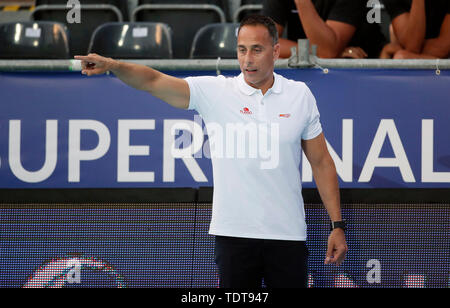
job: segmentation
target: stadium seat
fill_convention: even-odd
[[[235,23],[227,23],[225,24],[220,23],[216,24],[212,24],[205,26],[198,31],[193,42],[190,57],[194,59],[222,58],[227,59],[233,59],[237,58],[236,50],[237,46],[237,32],[240,24]]]
[[[237,0],[147,0],[145,1],[139,1],[143,4],[174,4],[207,5],[214,5],[218,7],[228,16],[228,14],[230,7],[230,2],[235,1]]]
[[[234,12],[233,17],[233,22],[239,22],[246,16],[252,14],[256,14],[261,13],[261,12],[263,8],[263,0],[242,0],[241,2],[241,6]]]
[[[172,58],[172,51],[171,30],[167,25],[160,23],[135,23],[131,22],[127,23],[117,23],[109,23],[102,25],[97,28],[92,36],[88,52],[97,53],[108,57],[124,59],[168,59]]]
[[[71,21],[69,17],[76,16],[72,7],[67,8],[68,0],[36,0],[36,7],[32,14],[32,19],[37,20],[56,21],[67,25],[70,35],[70,39],[69,43],[71,56],[86,54],[92,34],[99,25],[109,22],[121,22],[127,19],[128,13],[127,1],[119,0],[108,1],[104,0],[81,0],[80,17],[80,23]]]
[[[175,4],[171,1],[164,1],[164,4],[159,4],[154,1],[148,1],[142,0],[132,14],[132,21],[138,21],[161,22],[169,25],[173,32],[172,40],[173,46],[174,58],[183,59],[189,58],[191,45],[196,32],[202,27],[208,24],[215,23],[226,23],[226,18],[224,12],[220,7],[214,4]]]
[[[69,59],[69,54],[68,36],[65,25],[59,23],[49,22],[12,22],[10,23],[4,23],[0,24],[0,58],[5,59]]]
[[[139,5],[148,4],[181,4],[210,5],[214,5],[219,7],[222,8],[225,3],[229,1],[230,0],[139,0],[138,3]]]

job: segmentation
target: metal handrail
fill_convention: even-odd
[[[216,59],[191,59],[187,60],[181,59],[158,59],[144,60],[138,59],[128,60],[123,60],[131,63],[135,63],[148,66],[158,70],[167,71],[200,70],[211,70],[215,71],[228,70],[238,70],[240,69],[238,61],[235,59],[224,59],[220,60]],[[81,71],[81,67],[79,61],[75,60],[0,60],[0,72],[18,72],[31,71],[35,72],[40,71]],[[276,62],[275,68],[280,69],[289,68],[288,62],[287,58]]]
[[[400,60],[384,59],[324,59],[312,56],[311,61],[312,66],[326,68],[349,68],[372,69],[435,69],[439,70],[450,69],[450,59],[437,59],[433,60],[415,59]]]
[[[295,68],[299,69],[312,68],[330,69],[334,68],[377,69],[411,69],[450,70],[450,59],[428,60],[392,60],[370,59],[359,60],[353,59],[323,59],[312,56],[309,64],[295,65],[287,59],[278,60],[275,65],[275,69],[282,69]],[[239,64],[236,59],[224,59],[220,60],[214,59],[153,59],[151,60],[122,60],[128,62],[140,64],[148,66],[158,70],[169,71],[198,70],[209,70],[213,71],[232,70],[240,70]],[[0,72],[47,71],[80,71],[79,63],[75,60],[0,60]]]
[[[292,48],[292,55],[289,61],[289,66],[294,68],[297,67],[303,68],[308,67],[317,67],[322,69],[333,68],[342,68],[379,69],[383,68],[392,69],[436,69],[436,71],[440,71],[442,69],[450,69],[450,59],[386,59],[326,59],[317,57],[316,54],[317,46],[312,46],[313,53],[310,52],[310,47],[309,40],[305,39],[299,39],[298,41],[297,48]]]

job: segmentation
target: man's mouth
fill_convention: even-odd
[[[258,69],[248,68],[244,71],[251,73],[254,73],[258,71],[256,70]]]

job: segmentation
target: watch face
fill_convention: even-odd
[[[346,230],[346,222],[344,221],[335,221],[337,222],[332,222],[331,225],[331,230],[333,230],[337,228],[343,228],[341,229]]]

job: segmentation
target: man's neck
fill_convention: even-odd
[[[275,81],[275,77],[273,73],[272,74],[272,78],[269,79],[261,85],[255,85],[249,82],[248,82],[244,79],[247,84],[254,88],[261,90],[261,91],[264,96],[266,92],[273,86]]]

